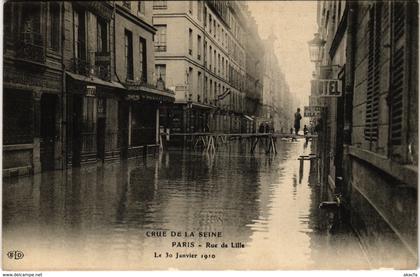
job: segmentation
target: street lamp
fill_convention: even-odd
[[[326,41],[321,38],[319,33],[315,33],[313,39],[309,41],[308,42],[310,58],[311,62],[317,63],[322,61],[322,53],[324,45],[325,45]]]

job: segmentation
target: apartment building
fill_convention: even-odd
[[[237,7],[230,2],[224,1],[153,1],[153,24],[157,31],[155,38],[155,49],[156,71],[164,80],[167,86],[175,91],[176,97],[175,104],[170,109],[171,132],[228,131],[240,131],[241,118],[244,102],[243,78],[245,67],[245,56],[243,46],[243,32],[238,22]]]
[[[418,4],[414,2],[398,2],[376,1],[363,2],[345,1],[319,1],[318,6],[318,18],[319,34],[323,41],[323,54],[317,66],[317,78],[341,80],[344,89],[342,96],[321,99],[319,103],[326,108],[319,122],[322,144],[320,150],[323,183],[326,187],[330,199],[341,198],[344,208],[343,213],[358,232],[362,245],[372,259],[372,265],[382,266],[387,262],[394,260],[395,264],[408,266],[417,263],[417,214],[418,108],[418,55]]]

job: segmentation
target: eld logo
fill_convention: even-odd
[[[23,258],[24,257],[24,253],[21,251],[15,250],[13,251],[9,251],[7,254],[7,255],[9,259],[13,259],[18,260]]]

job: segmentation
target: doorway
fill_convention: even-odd
[[[41,98],[40,139],[40,149],[41,171],[54,170],[55,166],[55,149],[56,127],[56,112],[57,96],[52,94],[43,94]]]

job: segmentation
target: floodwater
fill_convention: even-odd
[[[369,264],[356,237],[348,228],[342,226],[332,233],[333,215],[317,208],[322,198],[316,174],[316,166],[305,160],[303,169],[299,167],[298,155],[311,153],[311,147],[302,142],[279,141],[277,145],[278,155],[266,155],[262,150],[252,155],[246,147],[234,145],[222,147],[213,154],[195,150],[172,150],[135,160],[101,165],[93,165],[67,171],[48,172],[32,176],[3,180],[3,252],[19,250],[25,255],[22,259],[10,259],[3,256],[3,268],[8,269],[35,269],[39,270],[56,269],[203,269],[311,269],[328,268],[332,269],[369,268]]]

